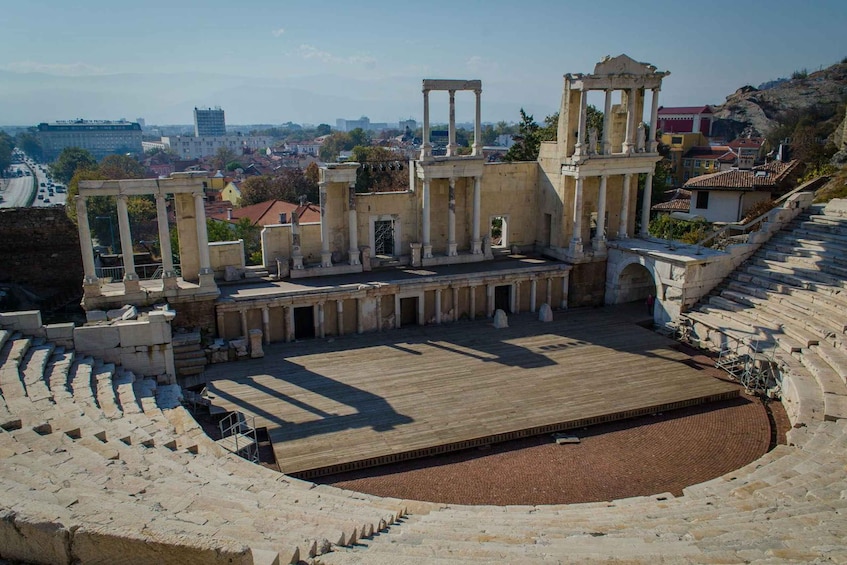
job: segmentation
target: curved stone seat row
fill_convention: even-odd
[[[794,425],[785,444],[735,472],[685,489],[682,498],[664,494],[599,503],[543,506],[449,506],[378,498],[296,480],[222,452],[179,403],[179,391],[110,366],[36,340],[0,331],[0,453],[3,463],[0,480],[2,558],[54,563],[120,560],[126,562],[282,563],[316,556],[324,564],[403,564],[618,562],[710,563],[847,561],[847,495],[847,424],[840,417],[847,372],[844,338],[847,291],[838,277],[847,222],[816,213],[794,223],[795,233],[779,233],[751,260],[737,270],[691,318],[709,331],[703,342],[723,332],[773,345],[784,368],[783,401]]]
[[[3,519],[0,523],[10,533],[50,525],[49,534],[18,538],[17,543],[1,544],[0,557],[37,562],[87,562],[96,544],[100,562],[128,558],[122,553],[129,543],[137,562],[184,562],[201,560],[211,562],[292,562],[376,535],[401,519],[403,508],[400,501],[376,498],[313,485],[244,461],[221,450],[180,404],[177,385],[158,386],[153,379],[138,379],[130,373],[32,338],[3,331],[0,358],[2,405],[8,414],[0,440]],[[168,558],[162,548],[177,544],[182,548]],[[23,496],[38,490],[40,496]]]

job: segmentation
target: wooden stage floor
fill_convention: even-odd
[[[214,405],[255,416],[257,427],[267,427],[281,471],[305,478],[370,466],[651,413],[736,396],[737,388],[709,377],[682,363],[688,357],[668,347],[674,342],[634,323],[643,313],[643,306],[577,310],[555,314],[554,322],[542,323],[530,312],[509,317],[510,328],[495,330],[489,320],[465,321],[437,326],[416,326],[398,330],[265,346],[265,358],[213,365],[205,370]]]

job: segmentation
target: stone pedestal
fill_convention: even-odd
[[[539,321],[544,322],[553,322],[553,313],[551,308],[549,304],[543,303],[539,310]]]
[[[432,258],[432,245],[424,245],[423,248],[423,258]]]
[[[178,279],[174,274],[173,276],[165,276],[162,278],[163,286],[163,290],[171,290],[178,289]]]
[[[332,252],[322,252],[321,255],[321,266],[326,268],[332,266]]]
[[[92,282],[85,281],[83,285],[84,296],[89,297],[97,297],[101,296],[100,280],[95,278]]]
[[[140,292],[141,290],[140,284],[140,280],[136,278],[130,279],[125,277],[124,282],[125,293],[127,294]]]
[[[457,250],[457,244],[455,243],[452,243],[448,244],[448,250],[447,255],[451,257],[454,257],[458,255]]]
[[[507,328],[509,327],[506,313],[501,309],[497,309],[494,314],[493,323],[494,327],[498,329]]]
[[[482,252],[482,241],[480,240],[473,240],[471,243],[471,250],[472,254],[481,254]]]
[[[303,262],[303,258],[300,246],[295,244],[292,248],[292,253],[293,269],[300,270],[304,268]]]
[[[201,287],[213,287],[217,288],[214,279],[214,272],[209,272],[207,273],[201,273],[199,276],[199,282]]]
[[[369,245],[360,247],[361,254],[362,270],[367,272],[371,271],[372,267],[371,262],[371,251]]]
[[[288,278],[290,273],[290,269],[289,262],[287,258],[283,257],[284,258],[277,258],[276,262],[277,264],[277,275],[279,279]]]
[[[263,334],[262,330],[256,329],[252,329],[248,331],[249,337],[249,342],[250,358],[260,358],[264,356],[262,344],[262,338]]]
[[[411,265],[414,267],[421,267],[422,253],[421,255],[422,245],[419,243],[410,243],[411,253]]]

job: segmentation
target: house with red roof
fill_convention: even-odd
[[[691,202],[690,213],[702,216],[709,222],[723,222],[728,223],[740,221],[745,215],[747,211],[760,202],[770,200],[783,193],[794,183],[801,172],[800,162],[793,160],[789,162],[774,161],[745,170],[737,168],[699,176],[691,179],[685,183],[684,188],[691,191]]]
[[[262,227],[269,225],[287,224],[291,223],[291,218],[296,214],[300,223],[320,223],[320,208],[313,203],[295,204],[279,200],[269,200],[257,204],[236,208],[229,207],[207,214],[208,218],[218,221],[227,222],[233,224],[244,218],[248,218],[252,225]]]
[[[713,110],[707,105],[703,106],[679,107],[668,107],[660,106],[658,112],[657,129],[664,133],[702,133],[707,137],[711,136],[711,131],[713,120]]]

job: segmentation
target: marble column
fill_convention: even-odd
[[[455,177],[449,177],[448,200],[448,243],[447,256],[457,256],[456,230],[456,218],[455,209],[456,205],[455,190]]]
[[[432,258],[431,233],[430,235],[431,227],[430,219],[431,215],[431,190],[430,179],[426,178],[423,181],[423,195],[422,212],[423,216],[422,220],[423,258]]]
[[[321,221],[320,225],[321,241],[321,267],[331,267],[332,265],[329,236],[329,227],[327,215],[327,183],[323,181],[319,183],[319,191],[320,213]]]
[[[120,194],[116,196],[117,206],[117,212],[121,245],[124,267],[124,275],[123,280],[125,284],[125,292],[131,292],[140,290],[139,278],[135,269],[132,239],[129,222],[127,203],[127,195]]]
[[[285,341],[290,342],[294,341],[295,337],[295,331],[294,310],[293,306],[284,306],[285,326]]]
[[[626,239],[628,236],[628,226],[631,186],[631,180],[632,174],[628,173],[624,175],[624,179],[621,200],[621,212],[618,235],[618,239]]]
[[[635,88],[627,89],[627,111],[625,137],[623,144],[623,153],[630,154],[634,152],[635,148],[635,143],[634,139],[635,133]]]
[[[653,180],[654,173],[649,171],[646,176],[642,201],[640,237],[645,238],[648,236],[648,231],[650,216]]]
[[[87,205],[84,197],[77,195],[75,201],[78,223],[78,228],[84,272],[84,278],[83,282],[86,296],[100,296],[99,279],[96,274],[95,260],[90,228],[88,218]]]
[[[431,155],[430,132],[429,109],[429,89],[423,89],[423,100],[424,104],[423,111],[422,137],[421,154],[420,159],[425,160]]]
[[[603,143],[603,154],[608,155],[612,153],[611,140],[611,127],[612,119],[611,114],[613,89],[605,89],[604,116],[602,137]]]
[[[548,276],[546,279],[546,303],[552,308],[552,277]]]
[[[355,183],[351,183],[348,188],[348,210],[349,260],[349,265],[360,265],[358,242],[358,224],[356,206],[355,187]]]
[[[216,314],[217,337],[222,338],[224,337],[225,329],[225,312],[218,310]]]
[[[648,147],[648,151],[652,153],[656,153],[658,149],[657,133],[658,108],[658,104],[660,88],[654,88],[652,91],[652,100],[650,122],[650,139]]]
[[[447,156],[455,156],[457,152],[456,133],[455,110],[455,90],[449,90],[449,111],[448,134]]]
[[[512,286],[511,299],[510,309],[513,314],[518,314],[520,311],[520,291],[521,281],[515,281]]]
[[[490,283],[486,285],[486,316],[490,318],[494,316],[495,312],[495,286]]]
[[[382,322],[383,318],[382,313],[382,295],[375,295],[376,309],[376,315],[377,319],[376,324],[376,330],[381,332],[382,328]],[[395,318],[399,319],[399,312],[396,312]]]
[[[577,138],[574,154],[576,156],[580,156],[588,154],[585,141],[587,112],[587,97],[588,93],[584,88],[580,88],[580,101],[578,127]]]
[[[532,313],[536,312],[537,292],[537,279],[532,277],[530,284],[530,312]]]
[[[568,305],[568,299],[569,277],[569,271],[565,271],[564,275],[562,277],[562,291],[560,305],[560,309],[566,310]]]
[[[207,282],[214,283],[213,272],[211,268],[211,264],[207,229],[205,211],[205,202],[204,193],[194,193],[195,215],[197,234],[200,269],[200,283],[202,287]]]
[[[435,289],[435,324],[441,324],[442,312],[442,289]]]
[[[472,254],[478,255],[482,253],[480,233],[481,196],[481,177],[478,176],[473,178],[473,194],[472,227],[472,235],[471,248]]]
[[[365,297],[356,299],[357,309],[356,315],[357,317],[357,334],[361,334],[364,333],[364,303]]]
[[[482,134],[481,119],[481,89],[474,90],[475,96],[475,116],[474,131],[473,156],[482,156],[483,153],[482,148],[483,146],[481,138]]]
[[[315,337],[325,338],[324,306],[323,302],[318,304],[314,305],[313,309],[313,313],[315,326]]]
[[[261,310],[262,314],[263,339],[265,344],[270,344],[270,315],[268,306],[263,306]]]
[[[475,320],[476,314],[476,285],[471,285],[468,287],[469,291],[469,318],[471,321]]]
[[[575,192],[573,214],[573,232],[570,247],[571,252],[578,254],[583,252],[582,231],[583,205],[583,177],[576,177],[575,182]]]
[[[247,339],[249,330],[247,318],[247,313],[246,309],[242,309],[238,311],[240,315],[241,332],[241,336]]]
[[[452,306],[453,314],[452,321],[457,321],[459,317],[459,291],[458,287],[454,286],[450,288],[452,288]]]
[[[598,200],[597,222],[595,238],[593,242],[593,247],[595,251],[604,251],[606,247],[606,235],[605,237],[606,224],[607,183],[608,175],[601,175],[600,182]]]
[[[168,220],[166,202],[164,194],[155,194],[156,203],[158,231],[162,264],[162,269],[163,289],[168,289],[177,288],[176,277],[176,273],[174,267]]]
[[[337,324],[337,336],[344,336],[344,318],[343,299],[338,299],[336,302]]]

